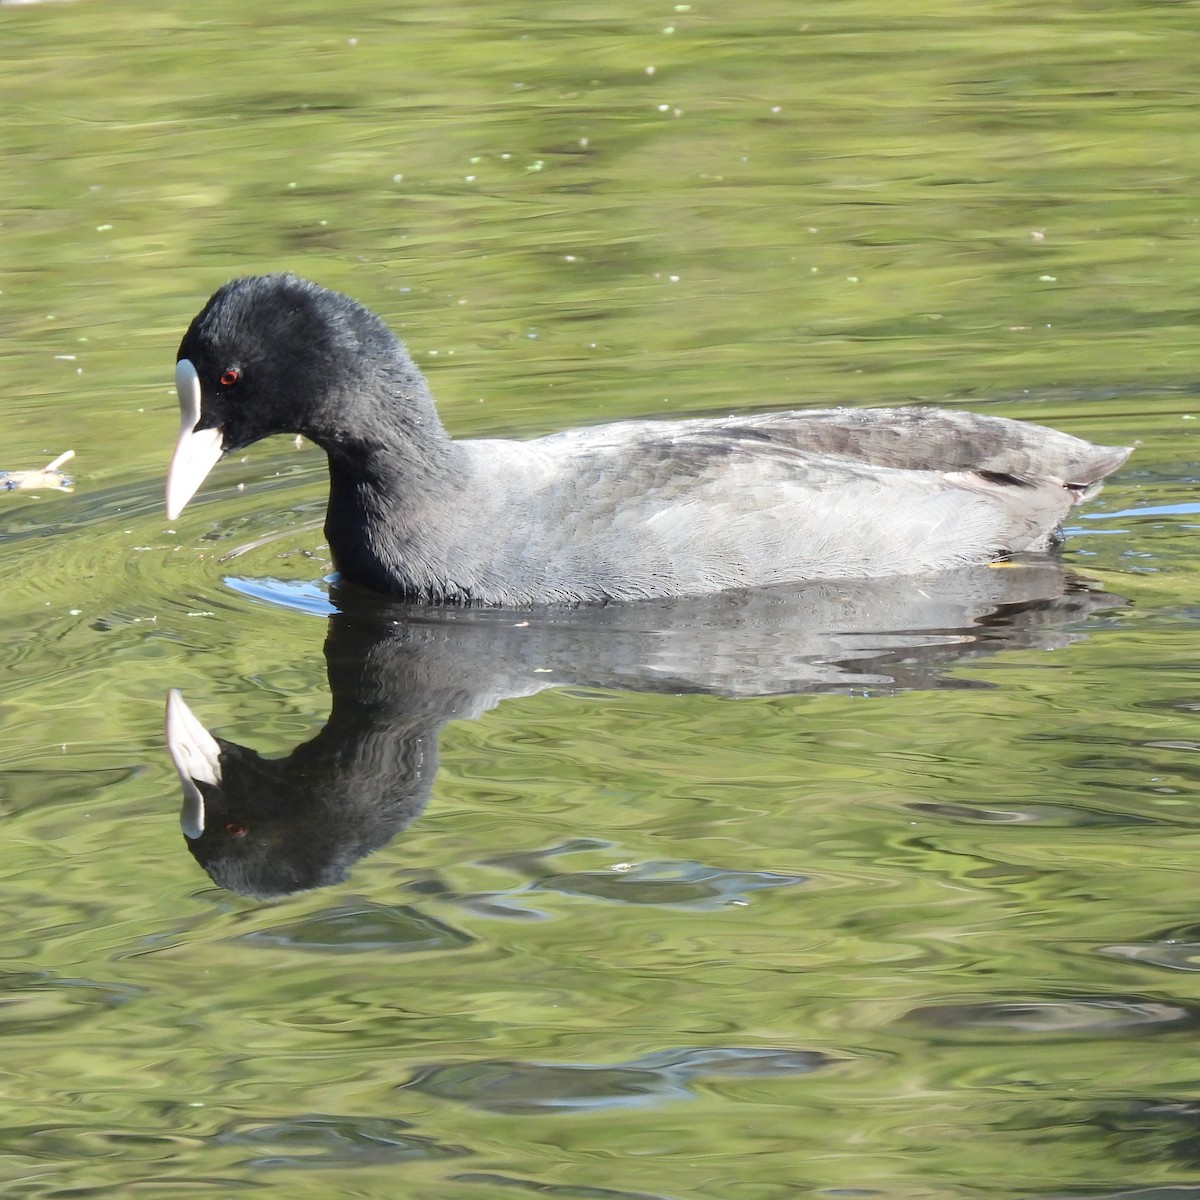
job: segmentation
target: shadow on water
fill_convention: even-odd
[[[535,610],[435,609],[399,605],[349,588],[336,590],[324,649],[333,707],[324,729],[284,757],[267,759],[245,746],[212,736],[175,690],[167,698],[167,744],[184,792],[181,822],[188,848],[218,886],[261,899],[338,883],[359,859],[384,844],[417,817],[428,800],[438,768],[438,732],[451,720],[475,718],[505,700],[561,686],[741,697],[818,692],[875,695],[913,689],[982,687],[979,681],[945,674],[948,668],[1003,649],[1061,647],[1085,635],[1078,624],[1100,610],[1124,603],[1072,576],[1053,560],[1036,560],[915,579],[868,580],[637,604]]]

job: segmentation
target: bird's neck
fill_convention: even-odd
[[[367,587],[420,600],[445,590],[443,544],[452,541],[469,515],[462,500],[470,479],[465,452],[446,434],[430,404],[426,412],[408,415],[403,425],[378,424],[367,437],[341,438],[325,447],[329,462],[330,490],[325,529],[334,563],[342,578]]]

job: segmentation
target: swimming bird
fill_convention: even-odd
[[[303,434],[327,453],[330,484],[325,533],[340,578],[409,601],[437,604],[521,605],[672,597],[799,581],[923,575],[1051,547],[1068,509],[1089,498],[1131,452],[1127,447],[1098,446],[1050,428],[1005,418],[926,407],[805,410],[706,419],[628,420],[520,440],[450,438],[439,419],[428,385],[398,338],[377,315],[348,297],[286,273],[234,279],[217,290],[190,324],[178,351],[175,377],[182,423],[167,477],[166,513],[173,522],[220,458],[275,433]]]

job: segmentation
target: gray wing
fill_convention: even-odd
[[[677,436],[717,440],[758,441],[821,455],[830,455],[870,465],[911,470],[943,472],[974,472],[1027,484],[1050,480],[1081,495],[1125,462],[1132,449],[1097,445],[1051,428],[1028,422],[967,412],[923,407],[794,411],[731,417],[717,421],[680,421]],[[649,422],[668,436],[671,422]]]

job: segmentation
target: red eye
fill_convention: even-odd
[[[220,383],[226,387],[230,387],[237,383],[240,378],[240,371],[235,367],[229,367],[220,377]]]
[[[247,827],[241,824],[234,822],[230,822],[225,825],[225,829],[232,837],[239,838],[244,837],[247,832]]]

